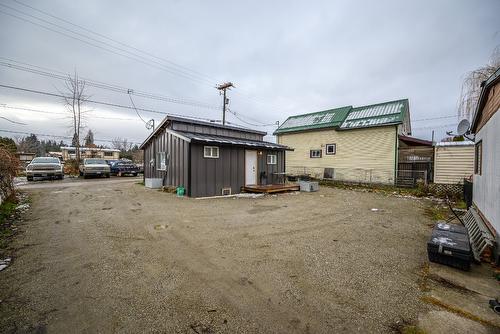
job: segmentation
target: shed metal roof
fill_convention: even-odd
[[[256,148],[271,149],[286,150],[292,150],[287,146],[278,144],[264,141],[259,141],[243,139],[204,134],[186,132],[182,131],[174,131],[183,136],[188,138],[192,141],[199,142],[211,143],[233,145],[249,147]]]

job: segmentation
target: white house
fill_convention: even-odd
[[[475,159],[473,185],[473,204],[478,211],[480,215],[495,236],[497,246],[495,252],[498,259],[500,240],[500,113],[498,112],[500,107],[500,67],[492,76],[482,83],[482,89],[475,114],[472,122],[471,131],[475,136]]]

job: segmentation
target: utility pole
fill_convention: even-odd
[[[223,109],[222,120],[222,124],[225,125],[225,121],[226,107],[229,101],[230,100],[226,98],[226,90],[231,88],[232,87],[236,87],[230,82],[225,82],[227,83],[223,83],[215,87],[220,91],[223,91]]]

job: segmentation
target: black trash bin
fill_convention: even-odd
[[[466,179],[464,179],[463,190],[463,194],[464,200],[468,210],[472,205],[473,185],[473,184],[474,183]]]

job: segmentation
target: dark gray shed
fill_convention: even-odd
[[[239,193],[242,186],[251,185],[259,185],[283,183],[283,175],[285,168],[285,151],[290,148],[277,144],[263,141],[265,132],[231,126],[225,126],[218,124],[177,117],[168,116],[162,122],[140,147],[144,150],[144,172],[145,184],[150,187],[171,186],[175,187],[184,186],[189,197],[200,197]]]

